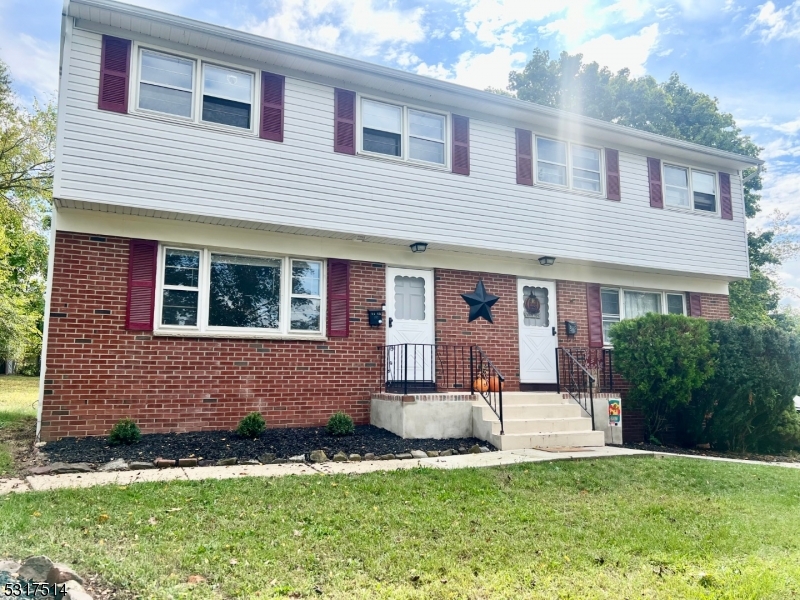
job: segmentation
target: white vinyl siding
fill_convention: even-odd
[[[70,48],[69,71],[61,89],[65,96],[59,143],[60,157],[54,196],[69,202],[96,203],[110,210],[146,216],[162,210],[171,215],[197,215],[203,218],[255,223],[286,233],[313,230],[319,235],[349,239],[364,235],[406,243],[411,239],[481,253],[515,253],[536,258],[546,253],[561,259],[724,277],[746,277],[748,273],[741,188],[737,174],[731,174],[733,221],[698,218],[677,210],[654,211],[650,206],[646,156],[620,150],[620,173],[625,199],[619,203],[599,202],[597,196],[557,188],[517,186],[514,124],[498,124],[474,117],[470,120],[470,177],[456,177],[446,171],[390,160],[376,160],[333,153],[333,87],[287,76],[285,90],[285,142],[279,146],[232,130],[136,114],[122,115],[97,109],[101,35],[75,29]]]

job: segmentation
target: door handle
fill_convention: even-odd
[[[555,326],[553,326],[552,329],[552,335],[555,336],[557,335],[557,330]]]
[[[393,323],[393,318],[389,317],[388,322],[388,327],[391,328]]]

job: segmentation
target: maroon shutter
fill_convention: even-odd
[[[517,177],[517,183],[525,185],[533,185],[532,164],[532,136],[531,131],[522,129],[516,129],[516,145]]]
[[[128,83],[130,68],[130,59],[131,41],[119,38],[103,35],[102,40],[100,77],[98,107],[100,109],[122,113],[127,113],[128,107]]]
[[[688,295],[688,300],[689,316],[696,317],[702,317],[702,309],[701,294],[697,293],[689,292]]]
[[[469,176],[470,170],[469,126],[470,126],[469,118],[464,116],[452,115],[452,126],[453,130],[452,135],[452,172]]]
[[[126,329],[149,331],[153,331],[156,279],[157,241],[131,239],[129,249],[129,267],[126,324]]]
[[[619,154],[618,150],[607,148],[605,150],[606,176],[606,182],[607,196],[608,200],[621,201],[620,171],[619,170]]]
[[[721,219],[733,220],[732,203],[730,174],[721,172],[719,174],[720,197],[721,215]]]
[[[594,348],[600,348],[604,346],[603,337],[602,314],[600,284],[586,284],[587,297],[588,319],[588,325],[589,347]]]
[[[261,124],[260,129],[260,138],[274,141],[283,142],[284,126],[284,92],[285,76],[262,72]]]
[[[355,126],[356,96],[355,92],[336,88],[334,102],[335,123],[334,140],[334,151],[336,152],[355,155]]]
[[[329,259],[328,264],[328,274],[327,323],[327,336],[332,337],[347,337],[349,333],[349,279],[350,263],[346,260],[339,260]]]
[[[650,206],[654,208],[663,208],[663,190],[661,172],[661,161],[656,158],[647,158],[650,199]]]

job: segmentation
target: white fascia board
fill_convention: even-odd
[[[157,22],[168,26],[225,40],[233,45],[242,44],[257,47],[279,56],[290,57],[298,69],[319,75],[339,78],[345,82],[361,82],[374,89],[383,90],[396,94],[447,104],[454,109],[460,109],[468,116],[475,111],[516,122],[520,125],[544,129],[556,127],[557,132],[574,139],[579,139],[584,135],[593,139],[602,139],[604,145],[636,148],[638,152],[659,157],[677,158],[691,156],[710,165],[734,171],[763,164],[762,160],[663,136],[552,108],[408,72],[349,58],[179,16],[119,2],[115,0],[72,0],[68,9],[70,15],[85,20],[79,9],[81,5]],[[91,21],[103,25],[99,10],[89,12]],[[188,35],[177,38],[189,39]],[[169,35],[174,38],[176,31]]]
[[[423,269],[441,268],[512,275],[534,279],[575,281],[615,286],[683,292],[687,291],[728,295],[728,278],[658,272],[608,266],[572,263],[560,260],[552,267],[543,267],[534,259],[522,259],[479,255],[447,250],[428,250],[423,253],[413,253],[403,246],[261,231],[224,226],[76,209],[59,208],[58,231],[141,239],[152,239],[165,243],[209,247],[219,249],[249,251],[313,258],[335,258],[380,263],[392,266]]]

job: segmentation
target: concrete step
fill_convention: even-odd
[[[565,404],[569,402],[569,399],[564,399],[562,395],[554,392],[503,392],[503,404],[504,408],[508,406],[517,405],[548,404]]]
[[[573,403],[571,404],[542,404],[520,405],[504,405],[503,415],[505,420],[514,419],[541,419],[564,418],[574,418],[582,416],[582,411],[579,405]],[[493,414],[487,405],[486,410],[489,413],[484,418],[490,419]]]
[[[511,419],[504,419],[504,428],[505,434],[541,434],[567,432],[586,432],[591,431],[591,420],[580,417],[573,418],[534,419],[525,419],[521,420]],[[497,421],[492,423],[492,434],[500,435],[500,423]]]
[[[604,433],[600,431],[587,431],[585,432],[568,432],[525,434],[518,434],[492,435],[491,443],[500,450],[510,450],[530,448],[577,447],[604,447]]]

